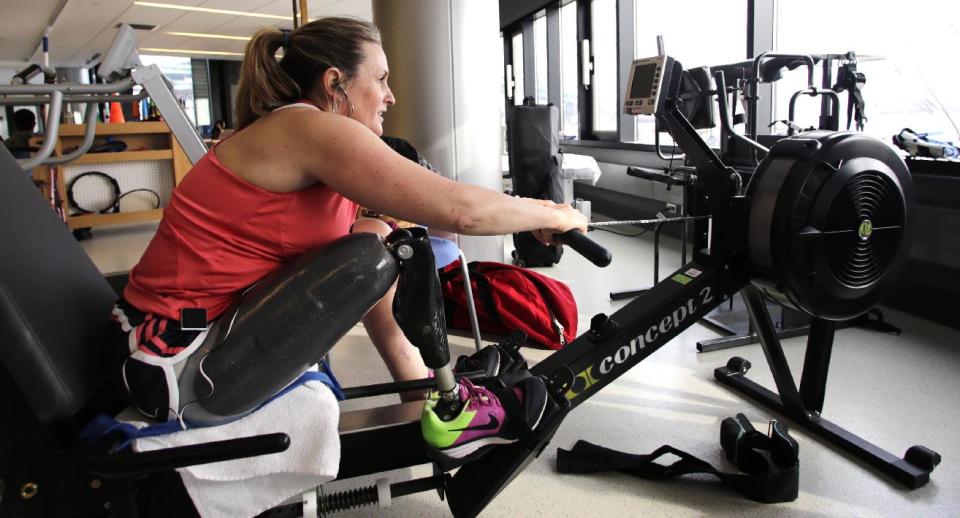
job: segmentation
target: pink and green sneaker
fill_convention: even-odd
[[[459,414],[449,421],[443,421],[435,410],[439,400],[434,392],[426,401],[421,421],[421,429],[426,442],[445,468],[455,467],[481,455],[487,446],[514,443],[518,438],[512,419],[521,419],[533,430],[538,424],[546,406],[546,387],[539,378],[529,378],[514,388],[523,416],[508,416],[498,398],[487,388],[473,384],[469,379],[464,378],[459,381],[460,398],[463,404]]]

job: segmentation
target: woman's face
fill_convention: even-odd
[[[389,72],[386,57],[381,46],[370,42],[362,43],[363,60],[359,65],[356,73],[345,88],[347,98],[341,104],[340,112],[362,123],[379,136],[383,134],[383,115],[396,101],[387,83]],[[350,114],[351,103],[354,109]]]

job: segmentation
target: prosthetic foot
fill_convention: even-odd
[[[508,388],[492,384],[491,388],[474,384],[465,378],[460,380],[458,389],[459,411],[454,415],[449,414],[438,394],[432,393],[425,406],[421,420],[421,429],[428,447],[428,455],[445,470],[450,470],[482,456],[491,446],[514,443],[529,435],[538,425],[544,413],[547,398],[546,387],[540,378],[527,375]]]

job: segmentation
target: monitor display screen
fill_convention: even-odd
[[[651,96],[654,85],[654,79],[657,63],[638,64],[634,69],[633,80],[630,89],[630,98],[634,99],[647,98]]]

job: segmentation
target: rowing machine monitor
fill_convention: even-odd
[[[666,112],[666,101],[674,101],[681,112],[696,129],[715,128],[715,121],[712,98],[714,88],[710,76],[710,69],[705,66],[684,71],[682,65],[669,56],[661,55],[654,57],[638,59],[631,64],[627,93],[624,103],[624,113],[631,115],[650,115]],[[667,131],[665,126],[662,131]]]
[[[664,55],[634,60],[631,66],[627,92],[624,104],[624,113],[632,115],[653,115],[658,111],[664,99],[663,92],[668,90],[673,75],[675,62],[671,57]]]

